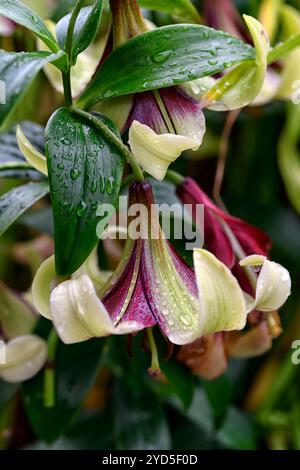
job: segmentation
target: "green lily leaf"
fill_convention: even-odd
[[[104,341],[92,340],[84,343],[68,346],[65,345],[61,342],[58,343],[55,361],[55,379],[56,389],[54,406],[50,408],[44,406],[44,371],[42,371],[30,381],[24,383],[22,387],[23,397],[26,411],[30,422],[37,436],[48,443],[52,442],[64,433],[75,417],[93,383],[100,364],[101,357]]]
[[[78,103],[82,105],[90,106],[104,99],[118,96],[176,85],[202,77],[215,74],[235,64],[250,60],[255,58],[255,49],[249,45],[223,32],[199,25],[171,25],[144,33],[130,40],[114,51],[102,65],[85,91],[81,96]]]
[[[37,14],[25,5],[17,0],[0,0],[0,15],[2,15],[21,25],[30,30],[34,33],[49,47],[52,52],[58,52],[59,48],[57,43],[55,39],[42,20]]]
[[[0,133],[0,177],[5,178],[15,178],[35,180],[43,180],[44,176],[39,172],[32,168],[30,164],[29,165],[20,151],[19,148],[16,137],[16,128],[15,126],[7,132],[3,133]],[[40,152],[44,153],[45,149],[44,140],[44,127],[29,121],[26,121],[21,123],[22,128],[30,141]]]
[[[103,0],[98,0],[94,2],[94,6],[82,8],[78,16],[75,26],[72,45],[72,51],[71,58],[72,64],[75,64],[77,56],[87,48],[96,36],[100,24],[103,8]],[[67,35],[68,27],[71,16],[71,14],[68,14],[59,21],[56,28],[58,42],[61,48],[64,49]]]
[[[0,197],[0,236],[28,209],[36,202],[49,193],[49,188],[47,182],[40,182],[38,183],[30,183],[17,187]]]
[[[172,15],[186,21],[195,22],[200,22],[201,18],[197,10],[190,0],[139,0],[140,6],[151,10],[155,10],[164,12]]]
[[[63,275],[70,274],[79,268],[94,248],[98,240],[96,230],[99,219],[96,214],[98,206],[104,203],[115,204],[120,190],[124,161],[120,152],[101,133],[91,122],[75,114],[65,108],[61,108],[52,116],[46,128],[46,152],[52,204],[54,217],[55,237],[56,269],[58,274]],[[105,123],[118,135],[118,131],[110,121],[100,115],[98,119]]]
[[[22,52],[18,53],[9,53],[0,49],[0,75],[1,79],[5,84],[5,99],[6,103],[0,105],[0,127],[27,90],[30,85],[37,74],[47,63],[51,63],[63,57],[65,54],[62,50],[56,54],[45,52],[34,52],[26,53]]]
[[[143,450],[147,449],[156,450],[169,450],[171,447],[171,442],[168,424],[163,409],[155,395],[149,392],[147,388],[136,390],[123,380],[119,380],[116,390],[114,403],[115,417],[115,429],[117,446],[117,450]]]

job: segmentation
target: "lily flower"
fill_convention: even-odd
[[[267,76],[268,56],[270,47],[269,38],[262,24],[254,18],[247,15],[242,15],[247,26],[256,51],[256,57],[253,61],[248,61],[233,68],[218,78],[210,77],[205,77],[188,83],[184,85],[184,89],[200,102],[201,106],[217,111],[226,111],[243,108],[254,102],[254,101],[261,93]]]
[[[169,242],[165,239],[160,227],[158,216],[154,209],[154,200],[151,185],[147,181],[131,185],[129,193],[129,215],[128,236],[123,255],[117,268],[101,290],[98,297],[94,284],[88,274],[81,274],[61,283],[51,291],[51,283],[55,274],[53,259],[46,262],[38,271],[34,281],[33,294],[34,304],[40,313],[53,321],[59,335],[65,343],[80,342],[92,337],[101,337],[113,334],[123,334],[134,333],[157,324],[165,336],[174,344],[188,344],[205,335],[221,331],[241,330],[245,325],[247,313],[245,299],[237,281],[228,268],[212,254],[205,250],[199,249],[194,251],[194,271],[175,253]],[[137,225],[140,229],[136,237],[131,232]],[[133,210],[137,209],[139,213],[138,220]]]
[[[178,86],[149,92],[140,93],[119,98],[108,99],[97,106],[97,110],[109,117],[116,123],[122,134],[129,129],[129,144],[136,159],[145,171],[159,180],[163,180],[169,165],[173,162],[186,150],[197,150],[201,145],[206,128],[204,116],[200,105],[195,98],[184,91],[183,87]],[[149,23],[143,16],[136,0],[111,0],[110,3],[113,16],[113,39],[114,47],[118,47],[129,39],[150,29]]]
[[[270,65],[266,68],[264,80],[259,92],[256,94],[249,89],[247,100],[249,105],[260,106],[268,103],[275,99],[282,99],[289,100],[295,93],[295,83],[298,83],[299,77],[299,73],[300,47],[297,47],[288,54],[281,60],[276,63],[276,66]],[[258,14],[258,18],[272,44],[277,32],[280,31],[279,41],[284,41],[298,34],[300,26],[300,15],[296,8],[274,0],[263,0],[260,5]],[[232,0],[208,0],[204,2],[204,17],[206,24],[217,29],[221,29],[241,39],[247,39],[247,34],[245,28],[243,28],[239,14]],[[196,81],[193,86],[195,93],[201,96],[214,86],[213,78],[207,78],[205,79]],[[215,108],[223,104],[227,110],[233,109],[234,101],[232,101],[233,96],[228,96],[224,95],[217,97],[216,103],[208,106]],[[229,88],[231,80],[236,82],[241,79],[235,73],[231,76],[229,72],[226,76]],[[225,92],[223,90],[224,80],[220,79],[214,85],[218,84],[220,90],[220,94]],[[244,15],[244,18],[248,26],[248,17]],[[235,83],[233,88],[238,89],[238,83]],[[245,80],[245,74],[242,78],[241,85]],[[251,35],[257,48],[252,32]],[[269,52],[265,46],[265,52]],[[261,55],[258,48],[257,53]],[[235,68],[238,72],[239,67]],[[242,101],[237,98],[238,102]]]
[[[191,344],[181,347],[176,358],[191,369],[195,374],[212,381],[226,370],[229,357],[242,358],[248,358],[258,356],[265,353],[271,348],[272,340],[281,333],[280,320],[276,311],[284,304],[290,294],[291,288],[290,276],[287,270],[277,263],[268,260],[266,256],[270,250],[271,242],[268,236],[262,231],[240,219],[223,212],[202,190],[193,179],[187,178],[177,187],[177,194],[184,204],[204,204],[204,243],[207,249],[213,253],[232,270],[244,292],[248,293],[247,298],[247,310],[252,313],[248,316],[249,330],[245,332],[234,332],[204,336]],[[249,270],[245,272],[240,268],[245,268]],[[257,255],[250,255],[256,251]]]
[[[31,333],[37,319],[29,305],[21,296],[12,291],[2,283],[0,283],[0,301],[1,305],[0,312],[0,378],[7,382],[14,383],[20,382],[28,380],[38,373],[45,363],[47,358],[47,346],[45,341],[41,338]]]
[[[231,269],[237,264],[237,259],[232,234],[240,246],[242,258],[254,253],[260,255],[265,256],[269,253],[271,246],[271,240],[264,232],[257,228],[238,218],[228,214],[221,210],[207,195],[192,178],[187,177],[183,181],[177,188],[177,194],[183,203],[192,205],[203,204],[204,208],[204,238],[206,248],[210,251],[227,266]]]

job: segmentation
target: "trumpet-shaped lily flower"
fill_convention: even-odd
[[[1,304],[0,315],[0,344],[0,378],[11,383],[20,382],[28,380],[38,373],[45,363],[47,358],[47,346],[45,341],[37,336],[31,334],[37,318],[30,307],[21,296],[11,290],[2,283],[0,283],[0,300]]]
[[[192,178],[187,177],[177,188],[177,194],[184,204],[190,204],[194,206],[198,204],[203,204],[205,217],[204,224],[204,239],[206,248],[216,255],[224,264],[230,268],[235,266],[237,261],[235,251],[234,241],[231,235],[233,234],[240,246],[242,251],[241,253],[242,257],[255,253],[261,255],[266,256],[271,248],[271,240],[264,232],[259,229],[236,217],[231,216],[223,211],[217,206],[213,202]]]
[[[131,149],[142,168],[158,180],[163,180],[169,165],[173,162],[181,155],[183,151],[191,149],[196,150],[200,147],[205,131],[205,121],[204,116],[199,104],[196,100],[186,94],[180,87],[161,90],[155,93],[149,92],[136,95],[133,107],[128,122],[129,128],[129,142]]]
[[[178,86],[116,98],[106,100],[97,107],[102,113],[111,118],[118,126],[121,132],[129,131],[129,144],[136,159],[145,171],[159,180],[164,179],[168,167],[173,162],[186,150],[197,150],[201,145],[205,131],[205,119],[200,105],[195,98],[184,91],[183,87]],[[149,23],[143,16],[136,0],[119,0],[110,2],[113,19],[113,39],[114,47],[118,47],[129,39],[150,29]]]
[[[165,240],[159,224],[158,216],[153,208],[154,200],[150,182],[133,183],[130,188],[129,203],[129,211],[137,207],[140,214],[137,220],[133,213],[129,213],[129,222],[128,237],[123,255],[117,268],[103,288],[98,297],[93,283],[87,274],[65,281],[53,289],[50,296],[50,304],[46,316],[51,317],[62,340],[68,343],[78,342],[94,336],[98,337],[113,334],[134,333],[142,329],[158,324],[163,333],[172,343],[181,345],[190,343],[202,336],[216,332],[242,329],[245,325],[247,316],[245,299],[237,281],[228,268],[213,255],[205,250],[200,249],[194,251],[194,264],[195,272],[175,253],[169,242]],[[42,290],[44,281],[49,284],[49,276],[41,266],[35,280],[35,290]],[[134,237],[131,232],[132,225],[140,227],[138,236]],[[40,302],[35,303],[37,309],[45,316],[45,308],[39,308]]]

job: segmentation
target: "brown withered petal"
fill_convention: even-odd
[[[228,335],[227,345],[227,350],[229,357],[240,358],[245,358],[243,359],[259,356],[267,352],[271,348],[272,344],[272,337],[270,333],[267,321],[263,321],[262,323],[246,332],[245,333],[233,332]]]
[[[208,380],[213,380],[215,379],[224,373],[227,367],[227,355],[225,350],[224,337],[224,333],[215,333],[217,334],[208,335],[201,338],[190,344],[181,347],[177,355],[177,360],[192,370],[194,374]]]

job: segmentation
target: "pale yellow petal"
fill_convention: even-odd
[[[93,283],[87,275],[83,275],[79,278],[63,282],[53,290],[50,301],[51,305],[51,312],[54,323],[59,336],[67,344],[81,342],[93,337],[104,337],[113,334],[126,334],[138,331],[143,327],[136,322],[124,322],[118,326],[114,327],[111,319],[104,305],[98,297],[95,290]]]
[[[45,261],[44,261],[37,271],[34,279],[32,285],[32,298],[34,306],[39,313],[47,319],[51,319],[50,304],[50,296],[53,285],[56,278],[55,265],[55,260],[54,256],[52,256]]]
[[[37,150],[29,141],[26,137],[22,130],[20,126],[17,126],[16,135],[20,151],[24,156],[30,165],[37,170],[47,176],[48,174],[47,166],[46,157]]]
[[[241,289],[236,279],[232,274],[230,270],[211,253],[203,249],[196,249],[194,252],[194,265],[199,294],[200,308],[199,312],[202,324],[202,335],[223,331],[240,330],[245,327],[247,314],[245,298]]]
[[[145,171],[158,180],[163,180],[170,164],[176,160],[181,155],[183,151],[190,149],[197,150],[201,142],[199,139],[172,134],[157,134],[149,127],[137,121],[133,121],[129,131],[129,143],[132,151],[137,161]]]
[[[272,311],[277,310],[285,303],[291,292],[291,279],[288,271],[284,267],[279,264],[259,255],[254,255],[244,258],[240,263],[241,266],[255,266],[262,267],[258,276],[255,298],[254,308],[263,311]]]
[[[37,336],[33,335],[23,335],[25,336],[20,336],[10,341],[6,345],[6,357],[5,364],[0,364],[0,377],[7,382],[14,383],[22,382],[28,380],[38,373],[45,363],[47,356],[47,346],[45,341]]]

